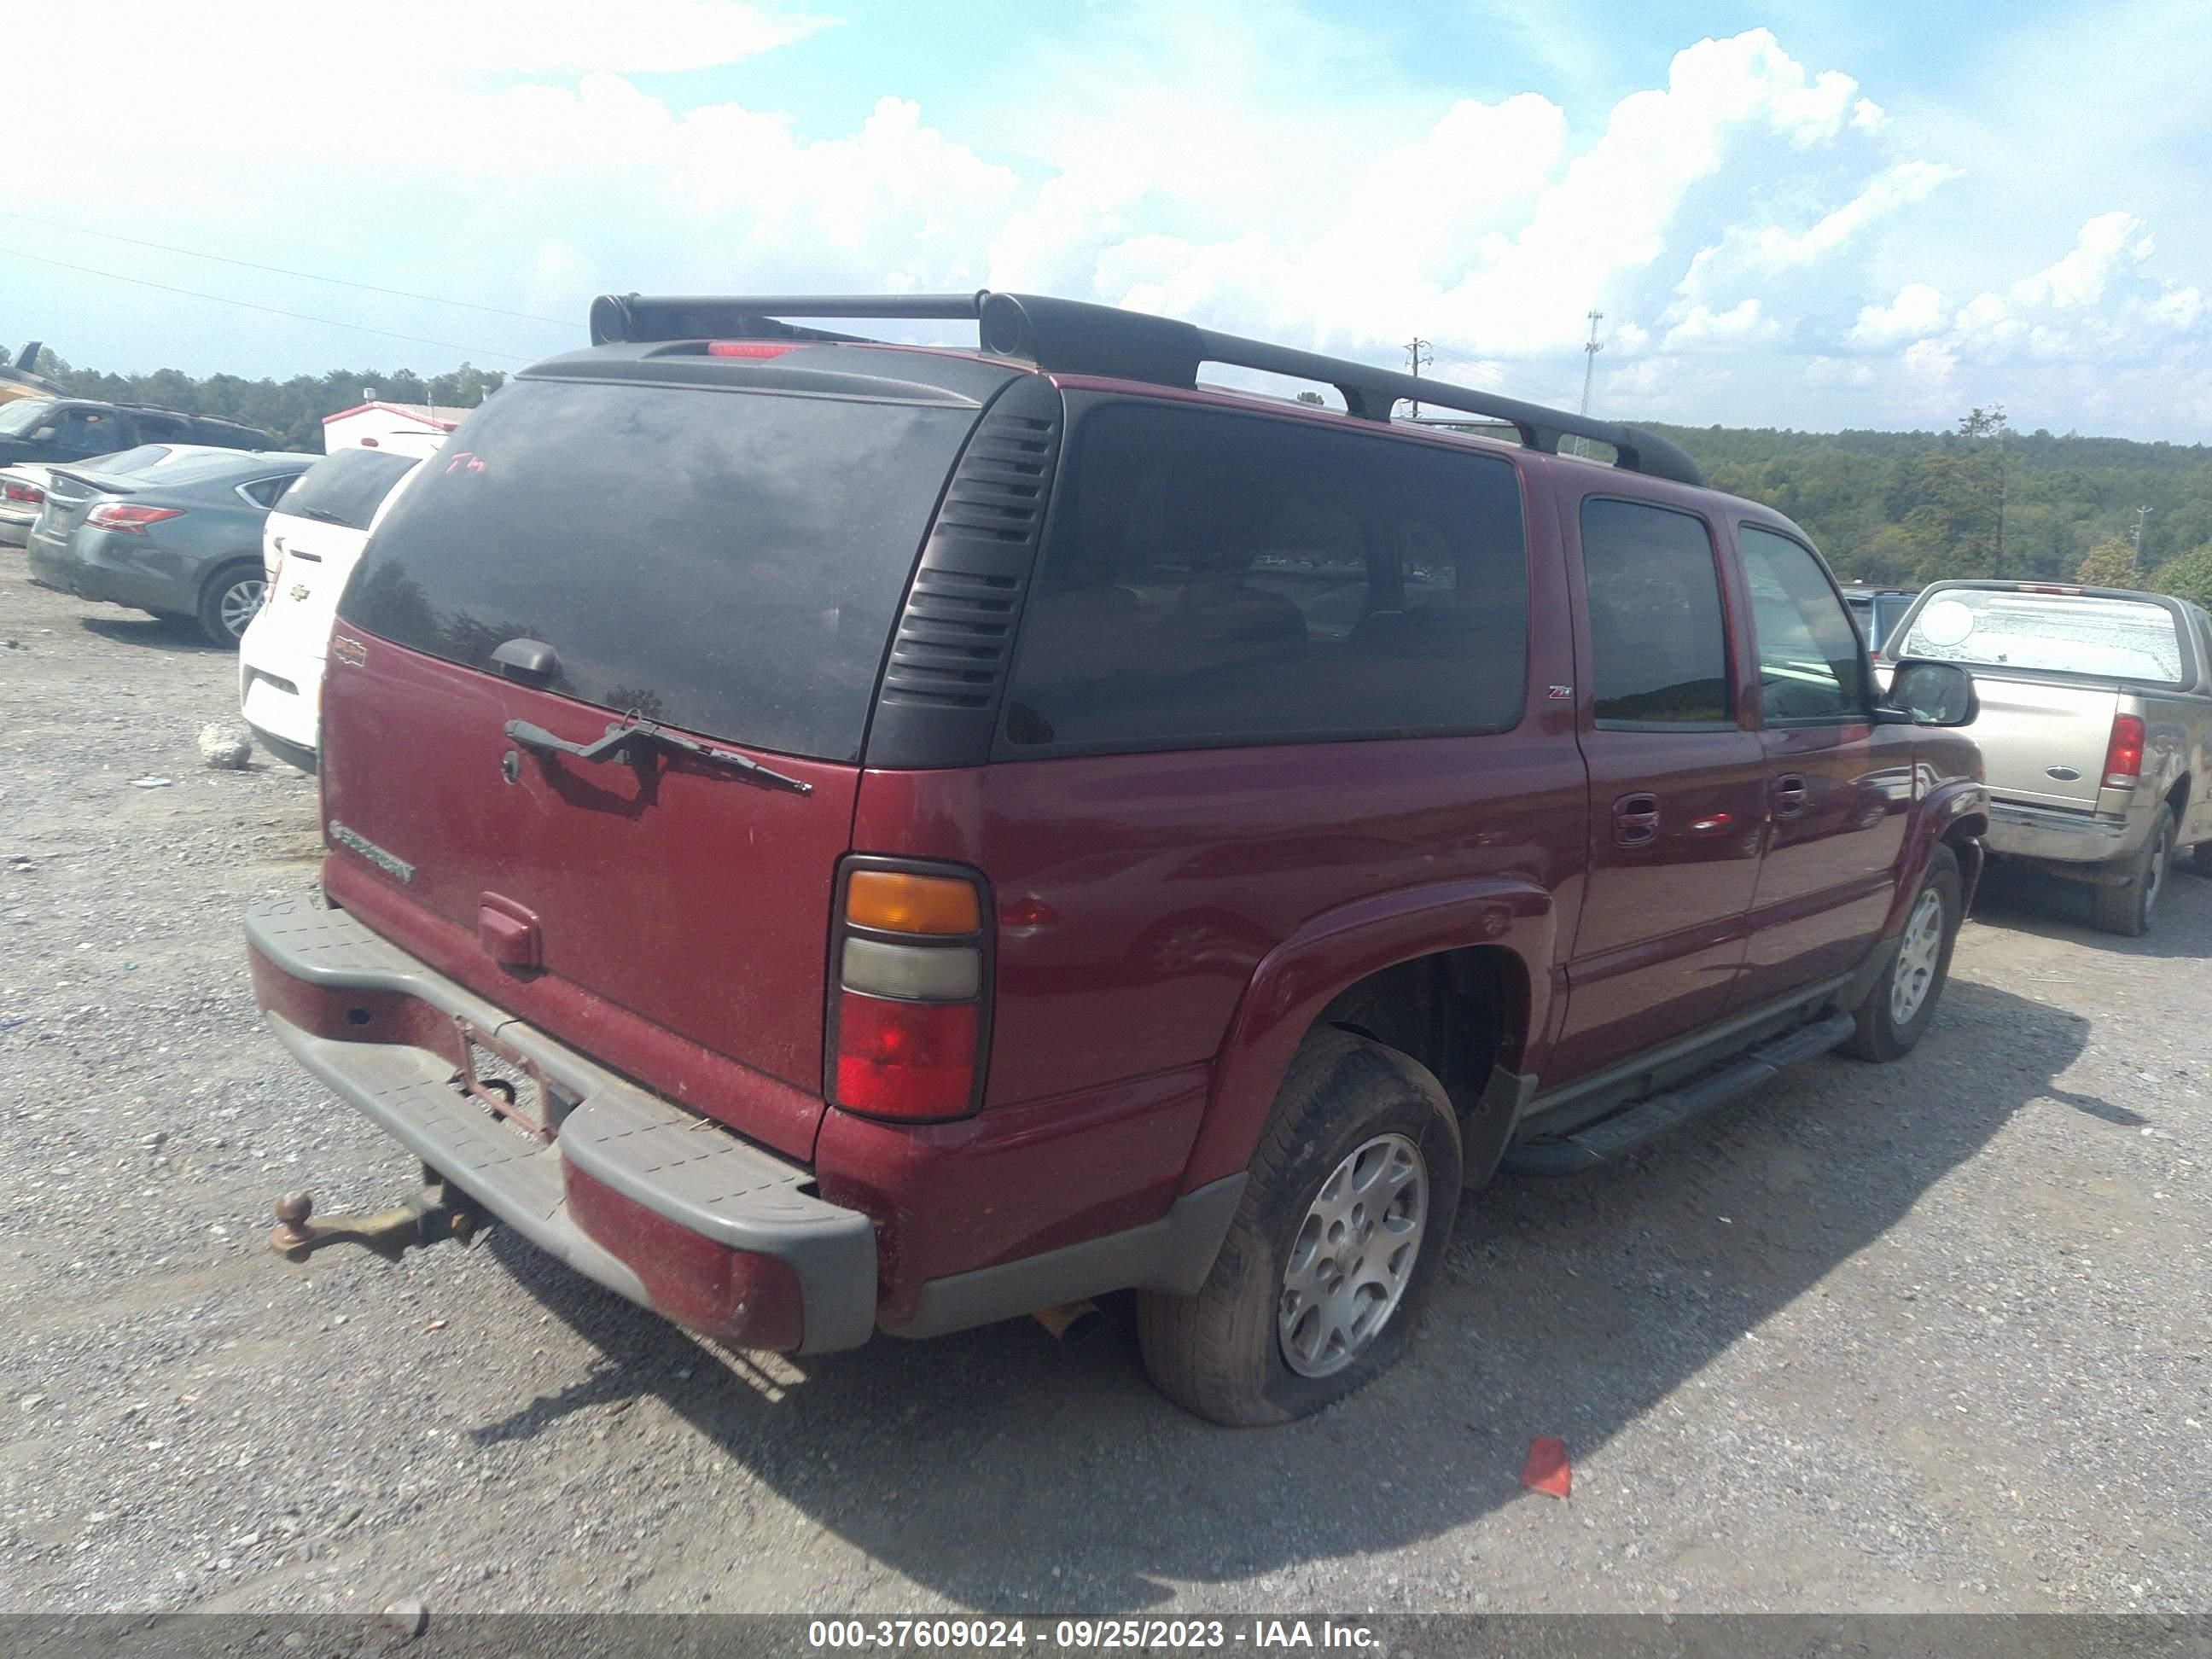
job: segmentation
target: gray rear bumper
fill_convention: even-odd
[[[518,1232],[612,1291],[648,1307],[652,1304],[632,1268],[584,1232],[568,1212],[564,1164],[678,1226],[732,1249],[780,1259],[792,1268],[803,1291],[802,1353],[860,1346],[875,1329],[878,1273],[875,1231],[870,1218],[815,1197],[809,1172],[610,1073],[432,970],[343,912],[289,898],[255,904],[246,919],[249,945],[280,972],[319,988],[400,993],[470,1023],[534,1063],[574,1104],[549,1145],[503,1126],[453,1086],[453,1063],[433,1050],[393,1043],[345,1042],[313,1035],[274,1012],[264,1015],[276,1036],[307,1070]]]
[[[2125,858],[2138,850],[2148,830],[2149,816],[2144,815],[2138,828],[2136,814],[2119,817],[2033,805],[1992,796],[1990,801],[1990,827],[1983,838],[1989,849],[2002,854],[2057,864],[2087,866],[2107,864]]]

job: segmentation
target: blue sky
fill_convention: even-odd
[[[11,85],[9,189],[0,203],[0,340],[42,336],[76,364],[280,374],[342,365],[512,366],[574,343],[594,292],[1018,288],[1124,304],[1384,362],[1414,333],[1435,343],[1436,372],[1551,402],[1580,396],[1586,311],[1605,312],[1592,405],[1608,416],[1820,428],[1947,425],[1971,405],[2002,403],[2018,428],[2212,440],[2212,36],[2202,0],[2121,0],[2108,5],[1526,4],[1452,0],[1379,8],[1252,0],[1213,3],[739,5],[716,0],[624,0],[617,26],[598,3],[387,0],[372,13],[245,0],[82,6],[15,0],[12,35],[48,64],[98,64],[96,106],[58,73]],[[469,302],[476,311],[250,270],[164,249],[182,249]]]

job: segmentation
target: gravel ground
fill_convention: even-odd
[[[314,784],[273,761],[222,773],[201,765],[198,730],[233,712],[234,665],[188,629],[46,593],[0,574],[0,1145],[8,1266],[0,1309],[0,1610],[370,1610],[410,1597],[435,1610],[2198,1610],[2212,1607],[2212,1334],[2207,1304],[2212,882],[2179,878],[2154,938],[2125,943],[2086,933],[2065,893],[1994,886],[1963,935],[1939,1022],[1917,1054],[1889,1068],[1815,1061],[1759,1099],[1590,1177],[1507,1181],[1467,1201],[1439,1302],[1410,1361],[1359,1397],[1288,1430],[1229,1433],[1183,1417],[1146,1386],[1121,1305],[1059,1342],[1032,1322],[800,1362],[718,1350],[600,1292],[505,1233],[387,1261],[343,1246],[292,1266],[263,1243],[276,1193],[311,1185],[325,1214],[390,1205],[413,1173],[398,1150],[304,1079],[256,1024],[237,921],[249,898],[313,885]],[[1570,1501],[1522,1492],[1516,1476],[1534,1434],[1563,1437],[1574,1460]]]

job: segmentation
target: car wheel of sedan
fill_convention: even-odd
[[[1886,1061],[1900,1058],[1916,1046],[1931,1022],[1945,982],[1962,913],[1962,885],[1955,854],[1948,846],[1937,846],[1910,907],[1896,951],[1889,966],[1855,1012],[1856,1030],[1841,1051],[1863,1060]]]
[[[219,572],[210,583],[202,601],[198,617],[203,631],[214,645],[235,647],[263,601],[267,583],[262,568],[258,565],[236,567]]]
[[[1139,1342],[1150,1376],[1166,1395],[1200,1416],[1233,1427],[1279,1423],[1304,1416],[1359,1389],[1394,1364],[1409,1343],[1444,1256],[1462,1184],[1462,1150],[1456,1115],[1435,1076],[1401,1051],[1331,1027],[1309,1036],[1293,1060],[1254,1158],[1237,1215],[1206,1284],[1192,1297],[1141,1291],[1138,1302]]]
[[[2092,921],[2099,930],[2125,937],[2137,937],[2149,932],[2154,912],[2172,866],[2176,826],[2171,806],[2160,805],[2145,847],[2139,853],[2124,884],[2092,889]]]

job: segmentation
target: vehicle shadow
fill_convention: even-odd
[[[2171,871],[2155,907],[2152,932],[2139,938],[2127,938],[2098,930],[2091,924],[2092,890],[2085,884],[1993,863],[1977,888],[1972,920],[2117,955],[2197,960],[2212,957],[2212,881],[2180,869]]]
[[[1517,1478],[1532,1434],[1556,1435],[1583,1459],[1891,1227],[2030,1102],[2051,1097],[2085,1113],[2085,1133],[2133,1133],[2116,1109],[2052,1087],[2088,1039],[2081,1017],[1977,983],[1952,982],[1936,1026],[1911,1060],[1882,1068],[1830,1058],[1796,1068],[1762,1097],[1683,1130],[1628,1161],[1571,1180],[1508,1179],[1463,1200],[1446,1278],[1408,1359],[1365,1391],[1310,1419],[1273,1431],[1226,1431],[1183,1415],[1146,1385],[1125,1298],[1062,1343],[1028,1320],[921,1344],[880,1339],[859,1352],[799,1360],[724,1352],[610,1297],[511,1237],[494,1234],[496,1251],[544,1305],[605,1354],[609,1365],[589,1380],[473,1431],[480,1444],[544,1432],[572,1411],[641,1393],[659,1395],[701,1437],[819,1524],[889,1568],[955,1601],[1005,1611],[1139,1609],[1163,1601],[1176,1583],[1238,1579],[1335,1557],[1396,1549],[1454,1528],[1523,1496]]]
[[[236,651],[236,646],[219,647],[210,642],[192,617],[140,613],[87,615],[77,619],[84,630],[118,643],[164,651],[208,654]]]

